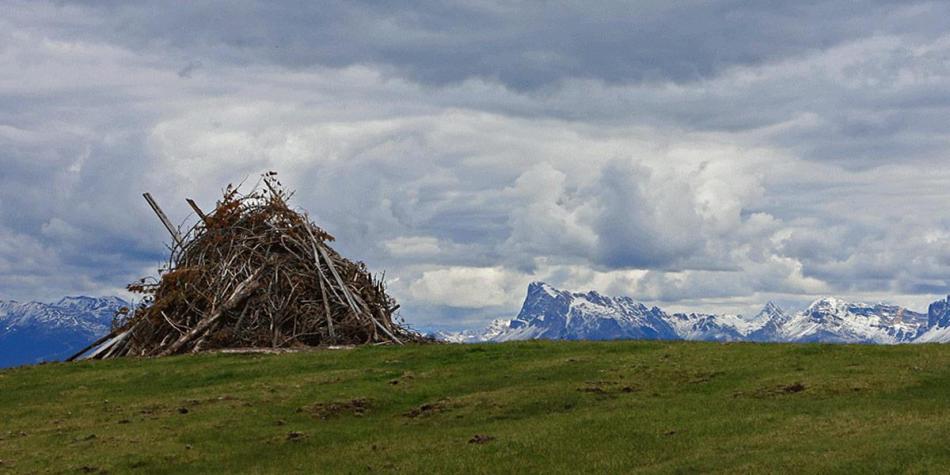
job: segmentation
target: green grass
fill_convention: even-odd
[[[785,472],[947,472],[950,459],[950,345],[883,346],[723,344],[678,342],[522,342],[505,344],[384,347],[278,355],[204,355],[146,360],[131,359],[19,368],[0,372],[0,473],[49,472],[319,473],[332,472],[474,473]],[[494,438],[483,443],[469,443],[477,434]]]

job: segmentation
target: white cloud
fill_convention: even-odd
[[[438,239],[432,237],[422,236],[404,236],[385,241],[383,245],[389,253],[395,257],[432,257],[437,255],[443,250]]]
[[[499,267],[451,267],[447,268],[423,272],[421,277],[410,285],[409,292],[413,298],[424,303],[442,305],[451,307],[474,308],[510,306],[519,304],[513,297],[512,289],[522,289],[528,282],[523,277]]]

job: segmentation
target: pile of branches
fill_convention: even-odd
[[[363,263],[347,260],[327,245],[335,238],[287,205],[291,194],[284,191],[271,171],[250,194],[243,195],[230,185],[212,213],[205,214],[189,199],[201,220],[183,235],[170,227],[173,239],[169,261],[159,280],[144,279],[129,286],[129,290],[145,295],[144,302],[114,324],[112,332],[74,357],[107,358],[126,356],[160,356],[226,348],[287,348],[338,345],[401,343],[421,340],[420,336],[393,320],[398,305],[384,290],[383,279],[372,276]],[[168,227],[168,220],[147,193],[146,198]]]

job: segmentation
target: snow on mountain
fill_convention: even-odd
[[[864,343],[903,343],[913,341],[927,326],[927,315],[914,312],[898,306],[882,304],[872,305],[848,302],[835,298],[830,297],[817,300],[804,311],[795,315],[783,325],[780,335],[780,340],[805,342]]]
[[[628,297],[607,297],[596,292],[578,293],[560,290],[542,282],[530,284],[524,304],[518,316],[511,321],[509,330],[486,340],[501,341],[542,338],[547,339],[681,339],[715,341],[735,341],[749,339],[751,335],[769,335],[769,325],[776,325],[786,316],[773,302],[751,319],[738,315],[715,315],[696,313],[682,313],[670,314],[657,307],[649,307]]]
[[[690,313],[690,314],[679,313],[668,316],[668,320],[679,338],[689,340],[718,341],[733,341],[740,340],[743,335],[732,323],[738,322],[743,328],[746,322],[742,321],[739,316],[720,316],[715,315]],[[727,317],[732,317],[733,322],[729,322]]]
[[[893,305],[853,303],[830,297],[815,300],[805,311],[789,315],[773,302],[768,302],[758,314],[750,318],[739,315],[718,315],[698,313],[683,313],[669,314],[656,307],[648,307],[627,297],[608,297],[593,291],[582,293],[559,290],[541,281],[529,285],[526,298],[518,316],[509,322],[496,319],[487,330],[444,334],[440,339],[457,342],[503,341],[533,339],[601,340],[608,339],[678,339],[716,341],[874,343],[894,344],[915,341],[950,341],[950,299],[934,303],[926,315]]]
[[[772,302],[768,302],[760,312],[751,318],[740,315],[724,314],[719,315],[709,314],[675,314],[670,317],[681,338],[689,340],[722,341],[772,341],[778,329],[788,318],[782,309]]]
[[[128,307],[128,303],[116,297],[95,298],[91,297],[66,297],[55,303],[50,304],[35,302],[0,301],[0,367],[63,359],[108,332],[116,311],[122,307]]]
[[[755,329],[745,336],[747,341],[756,341],[763,342],[779,340],[783,326],[792,318],[786,312],[773,302],[769,301],[757,315],[749,320]]]
[[[518,316],[510,322],[508,330],[491,339],[497,341],[532,339],[602,340],[607,339],[678,339],[676,332],[668,322],[666,314],[656,307],[650,308],[627,297],[613,298],[592,291],[585,293],[574,293],[556,289],[543,282],[535,282],[529,285],[525,302]]]
[[[935,302],[929,306],[927,318],[928,320],[928,330],[915,340],[916,343],[945,343],[950,342],[950,295],[946,299]]]
[[[97,298],[89,297],[66,297],[56,303],[50,304],[35,302],[21,303],[13,301],[0,301],[0,332],[9,333],[19,328],[36,327],[48,330],[59,329],[72,329],[93,334],[102,334],[108,331],[113,316],[117,309],[129,304],[116,297]]]
[[[950,343],[950,327],[935,327],[928,330],[912,342],[915,343]]]
[[[437,332],[432,335],[435,339],[451,343],[476,343],[480,342],[491,341],[509,329],[510,320],[496,319],[491,322],[487,328],[483,329],[476,329],[452,332]]]

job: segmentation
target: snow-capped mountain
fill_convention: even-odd
[[[761,342],[776,341],[780,340],[783,326],[792,318],[786,312],[773,302],[769,301],[759,313],[749,321],[753,323],[755,329],[746,335],[745,340]]]
[[[669,314],[657,307],[649,307],[628,297],[607,297],[595,291],[583,293],[564,291],[542,282],[535,282],[529,285],[526,299],[518,316],[511,321],[495,320],[487,331],[467,331],[442,337],[443,341],[458,342],[505,341],[531,339],[603,340],[612,339],[682,339],[716,341],[735,341],[742,340],[774,323],[775,317],[785,315],[772,304],[751,320],[737,315],[715,315],[692,313]]]
[[[942,328],[946,328],[950,327],[950,295],[945,300],[941,300],[931,304],[928,309],[928,327],[932,328],[937,327]]]
[[[905,343],[915,341],[950,341],[950,299],[932,304],[928,314],[921,314],[895,305],[853,303],[830,297],[817,300],[804,311],[791,315],[769,301],[758,314],[750,318],[739,315],[720,315],[697,313],[667,313],[657,307],[650,308],[627,297],[606,297],[594,291],[579,293],[560,290],[542,282],[529,284],[526,298],[518,316],[511,321],[497,320],[485,331],[468,331],[445,336],[442,340],[456,342],[504,341],[531,339],[677,339],[719,341],[872,343]]]
[[[483,329],[474,329],[452,332],[437,332],[431,335],[437,340],[452,343],[475,343],[479,342],[490,341],[498,336],[509,328],[510,320],[496,319],[491,322],[487,328]]]
[[[669,317],[680,338],[688,340],[719,341],[774,341],[778,339],[779,329],[788,321],[789,316],[773,302],[769,301],[760,312],[750,318],[741,315],[723,314],[674,314]]]
[[[744,335],[728,322],[729,317],[737,318],[734,316],[722,316],[692,313],[688,314],[679,313],[667,316],[678,338],[690,340],[717,341],[734,341],[742,339]]]
[[[719,341],[774,341],[775,328],[779,328],[789,317],[773,302],[769,302],[761,311],[752,318],[748,318],[741,315],[725,314],[698,314],[694,313],[686,314],[679,313],[670,315],[669,318],[680,338],[688,340]]]
[[[928,328],[914,341],[917,343],[943,343],[950,342],[950,295],[944,300],[938,301],[933,303],[929,306],[927,318],[928,322]]]
[[[677,339],[678,335],[661,310],[655,307],[649,308],[627,297],[611,298],[592,291],[585,293],[573,293],[556,289],[546,283],[536,282],[529,285],[527,297],[519,315],[509,323],[507,330],[492,338],[492,341],[535,339],[583,339],[592,340],[615,339]]]
[[[69,356],[109,331],[113,317],[120,308],[127,307],[128,303],[118,297],[66,297],[55,303],[0,301],[0,367],[6,367],[39,362],[60,360]]]
[[[779,339],[787,341],[851,343],[903,343],[912,341],[928,328],[928,316],[896,306],[881,304],[871,305],[847,302],[834,298],[823,298],[814,302],[804,311],[795,315],[782,326]]]

